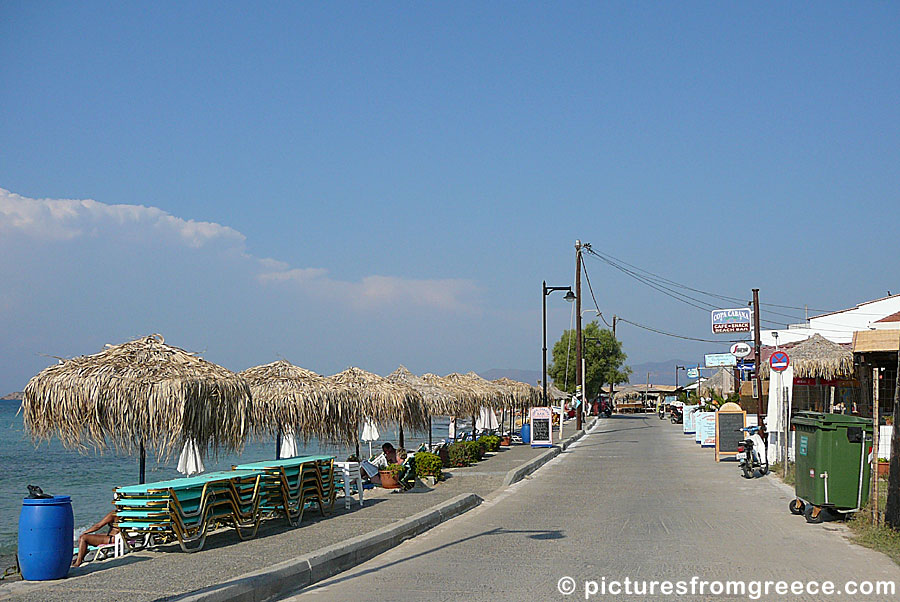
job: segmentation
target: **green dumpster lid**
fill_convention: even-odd
[[[873,422],[871,419],[850,415],[830,413],[812,412],[805,411],[799,412],[792,418],[792,424],[798,425],[811,426],[822,428],[836,428],[840,426],[848,427],[853,426],[869,427],[871,429]]]

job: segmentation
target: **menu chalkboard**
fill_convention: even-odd
[[[552,446],[552,431],[551,427],[552,421],[552,412],[550,408],[546,407],[537,407],[531,409],[531,443],[532,447],[548,447]]]
[[[549,440],[550,436],[550,420],[539,419],[532,422],[532,431],[534,439],[541,441],[544,440]]]
[[[727,412],[721,411],[716,413],[716,461],[719,461],[720,456],[732,456],[736,454],[739,442],[746,438],[745,432],[737,430],[745,427],[746,412]]]

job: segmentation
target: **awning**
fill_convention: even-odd
[[[853,333],[853,337],[852,348],[854,353],[877,352],[897,352],[900,348],[900,330],[873,330],[857,331]]]

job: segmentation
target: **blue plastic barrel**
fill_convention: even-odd
[[[25,580],[35,581],[59,579],[67,575],[73,557],[74,519],[70,496],[53,496],[52,498],[40,499],[24,498],[19,520],[18,543],[18,559],[22,575]]]
[[[531,440],[531,428],[529,423],[525,423],[527,424],[522,425],[520,433],[522,440],[523,444],[530,444]]]

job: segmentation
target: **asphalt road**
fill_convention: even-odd
[[[625,591],[625,581],[672,581],[672,591],[649,583],[630,586],[648,588],[642,599],[670,599],[682,580],[686,593],[681,599],[752,600],[756,581],[833,581],[841,599],[900,600],[900,568],[883,555],[848,542],[848,529],[841,523],[811,525],[787,512],[792,491],[770,477],[746,481],[734,462],[715,463],[712,450],[701,448],[681,433],[681,426],[648,416],[618,416],[600,421],[593,431],[530,478],[488,498],[482,506],[353,569],[284,599],[315,600],[575,600],[611,598],[610,592]],[[849,595],[847,582],[890,580],[897,589],[896,595]],[[746,595],[709,595],[719,587],[710,582],[700,594],[700,582],[745,580]],[[754,599],[825,600],[821,593],[778,596],[774,585]],[[558,589],[561,578],[570,577],[574,594],[564,597]],[[608,596],[600,595],[605,584]]]

